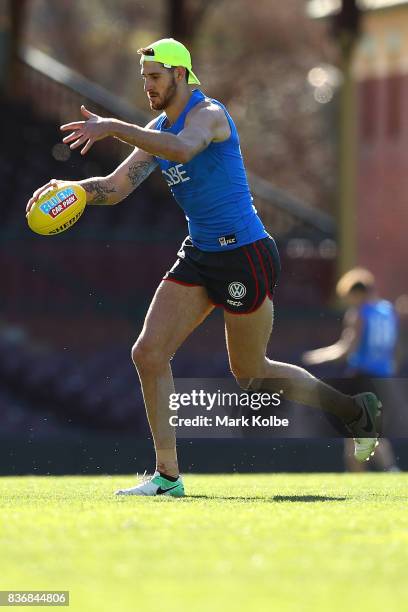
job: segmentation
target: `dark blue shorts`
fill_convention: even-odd
[[[238,248],[223,252],[211,252],[203,251],[194,246],[189,235],[184,241],[177,254],[178,258],[174,265],[166,274],[163,279],[189,286],[204,286],[213,305],[221,306],[228,312],[239,314],[247,314],[254,311],[261,306],[266,296],[271,299],[280,274],[280,260],[275,241],[270,236]]]

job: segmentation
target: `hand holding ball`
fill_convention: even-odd
[[[27,219],[30,229],[36,233],[43,235],[52,235],[60,233],[68,229],[78,221],[84,211],[86,203],[86,193],[82,186],[74,183],[51,181],[50,183],[36,191],[33,196],[29,201],[27,207]]]

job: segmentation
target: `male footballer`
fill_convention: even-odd
[[[159,285],[147,313],[143,328],[132,349],[132,358],[139,376],[156,453],[156,472],[148,481],[116,493],[123,495],[157,495],[184,496],[184,486],[179,473],[175,432],[168,419],[169,395],[175,391],[170,362],[172,357],[195,328],[203,322],[216,305],[224,309],[225,332],[230,368],[239,385],[247,391],[276,391],[276,379],[285,379],[285,398],[328,411],[344,422],[355,439],[355,457],[362,462],[369,458],[378,442],[381,404],[371,392],[349,397],[328,386],[297,366],[273,361],[266,357],[266,350],[273,323],[273,292],[280,273],[279,257],[274,240],[265,229],[254,206],[247,180],[236,127],[226,108],[218,101],[207,97],[201,90],[189,88],[200,83],[192,68],[190,53],[184,45],[171,38],[161,40],[139,50],[142,78],[151,109],[162,113],[143,127],[96,115],[81,107],[84,120],[63,125],[60,129],[69,134],[63,139],[73,149],[81,147],[81,154],[87,153],[95,141],[108,137],[117,138],[135,147],[130,156],[110,175],[78,181],[87,192],[87,204],[113,205],[124,199],[158,166],[174,197],[185,213],[188,223],[189,234],[178,251],[178,257]],[[45,190],[65,182],[52,180],[34,193],[27,205],[28,210]]]

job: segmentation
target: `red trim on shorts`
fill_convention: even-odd
[[[187,283],[183,281],[177,280],[179,279],[169,278],[162,278],[162,281],[168,281],[173,282],[180,285],[184,286],[193,287],[202,287],[203,285]]]
[[[266,292],[269,298],[272,299],[272,296],[269,287],[268,279],[264,265],[263,257],[261,255],[256,245],[256,243],[253,244],[259,260],[261,265],[265,281]]]
[[[255,312],[262,306],[264,302],[267,297],[270,299],[265,293],[265,295],[262,301],[257,305],[250,310],[245,312],[239,312],[235,310],[231,310],[222,304],[218,304],[214,302],[210,299],[211,303],[216,307],[220,307],[224,309],[227,313],[235,315],[241,315],[239,316],[247,315],[251,314]]]
[[[271,269],[272,275],[272,283],[274,287],[276,280],[276,276],[275,267],[270,254],[268,250],[264,245],[265,244],[261,243],[260,244],[265,251],[266,251],[269,261]]]
[[[246,313],[250,313],[255,307],[258,299],[259,293],[258,279],[257,278],[255,268],[251,258],[248,252],[247,246],[243,246],[244,251],[248,259],[254,279],[255,279],[256,287],[256,294],[255,299],[251,307]]]

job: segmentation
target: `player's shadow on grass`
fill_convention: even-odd
[[[302,502],[309,503],[313,502],[332,501],[343,501],[347,499],[346,497],[334,497],[318,495],[300,495],[282,496],[278,495],[273,497],[273,501],[280,502]]]
[[[235,500],[251,502],[294,502],[311,503],[315,502],[338,501],[345,501],[347,497],[333,497],[318,495],[292,495],[286,496],[278,495],[270,498],[235,496],[228,496],[194,495],[189,495],[184,499],[197,499],[230,500],[234,501]]]

